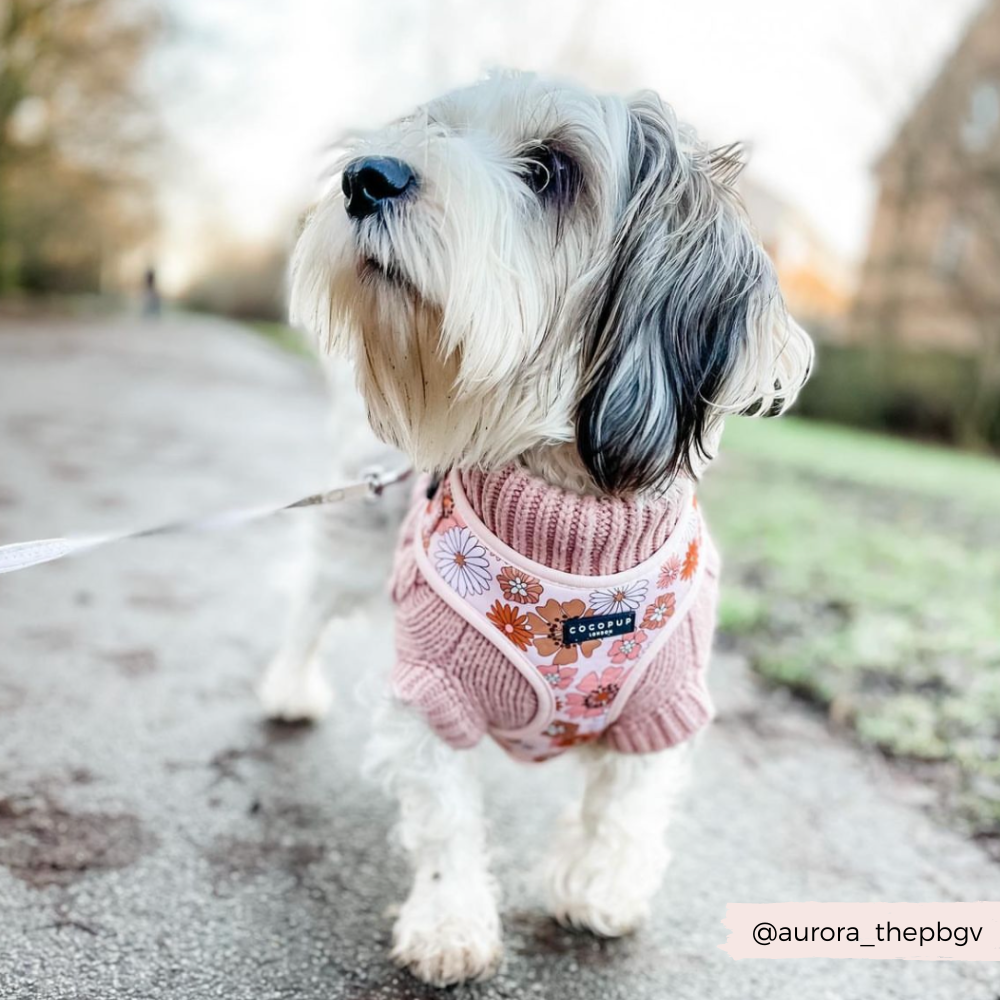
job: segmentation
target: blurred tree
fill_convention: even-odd
[[[151,161],[159,136],[152,102],[146,97],[143,76],[146,61],[164,26],[156,8],[146,0],[0,0],[0,294],[17,287],[40,291],[99,290],[106,270],[153,225],[150,183]]]

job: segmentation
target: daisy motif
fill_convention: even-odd
[[[620,613],[626,611],[635,611],[645,599],[649,583],[643,579],[630,584],[625,584],[618,587],[592,592],[590,596],[590,604],[595,614],[599,615]]]
[[[609,655],[611,662],[617,664],[623,664],[630,660],[636,660],[641,652],[642,646],[648,637],[644,631],[637,631],[622,636],[613,643]]]
[[[436,568],[446,582],[462,597],[482,593],[488,589],[492,578],[485,549],[471,534],[467,527],[454,527],[445,532],[441,537],[436,549]]]
[[[606,668],[599,676],[595,671],[588,674],[579,684],[576,691],[566,696],[567,705],[566,710],[568,715],[573,718],[593,718],[605,714],[620,690],[619,680],[624,668],[615,666]]]

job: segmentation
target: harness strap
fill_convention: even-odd
[[[414,542],[417,565],[429,584],[445,602],[495,645],[526,679],[537,695],[538,709],[532,722],[518,730],[493,730],[492,736],[517,758],[542,761],[575,744],[596,740],[618,717],[642,675],[690,609],[701,581],[703,520],[693,498],[666,543],[648,559],[628,571],[604,576],[577,575],[551,569],[516,552],[489,530],[469,504],[457,472],[453,469],[430,497]]]

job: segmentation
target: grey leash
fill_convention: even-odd
[[[357,498],[372,500],[380,496],[386,487],[402,481],[411,476],[412,468],[403,467],[389,471],[373,468],[366,471],[360,480],[326,491],[313,494],[290,503],[234,509],[205,516],[175,521],[147,528],[87,536],[43,539],[0,546],[0,575],[85,552],[119,541],[187,532],[212,532],[230,529],[284,511],[331,504]]]

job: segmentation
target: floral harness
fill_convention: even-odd
[[[514,730],[491,730],[492,737],[512,755],[523,760],[543,761],[574,745],[596,740],[617,719],[648,665],[684,617],[698,591],[703,522],[696,499],[692,498],[664,546],[632,570],[605,576],[576,575],[551,569],[520,555],[495,536],[476,515],[465,496],[458,476],[452,469],[429,498],[420,526],[421,544],[415,545],[417,564],[428,583],[442,599],[502,651],[533,687],[539,701],[536,715],[527,726]]]

